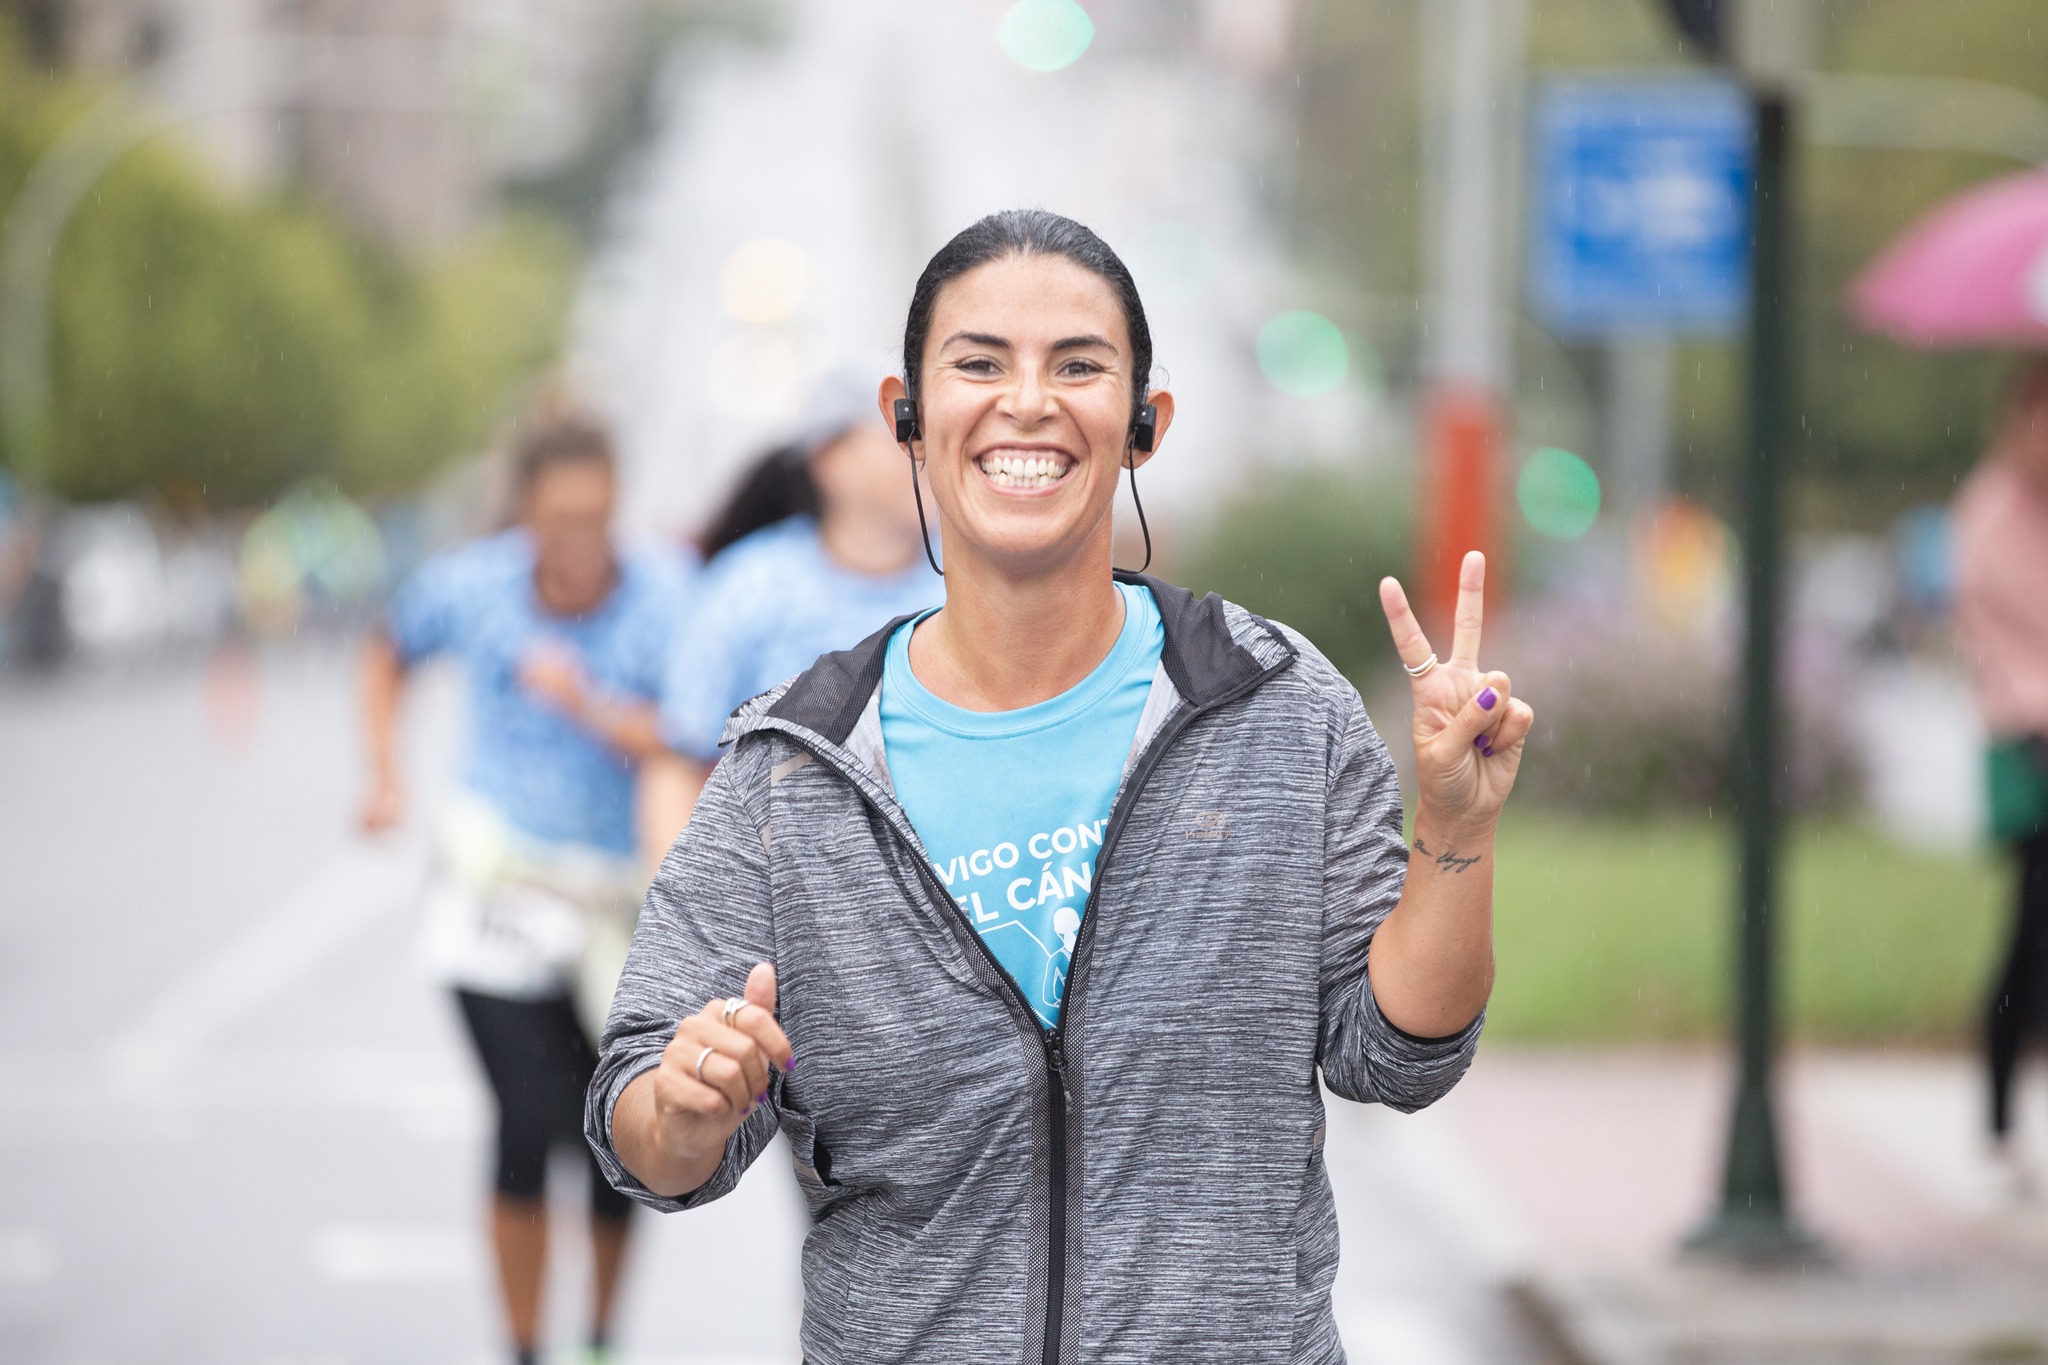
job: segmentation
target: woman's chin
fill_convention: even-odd
[[[1039,509],[983,510],[971,522],[957,526],[959,540],[972,557],[1011,571],[1056,568],[1071,560],[1088,539],[1069,515],[1033,515]]]

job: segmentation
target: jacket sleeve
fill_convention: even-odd
[[[1379,1010],[1367,969],[1374,932],[1396,905],[1405,883],[1407,856],[1399,781],[1387,749],[1374,730],[1356,693],[1346,688],[1348,704],[1335,721],[1325,835],[1323,934],[1320,988],[1320,1062],[1326,1086],[1343,1097],[1413,1113],[1445,1095],[1470,1066],[1484,1019],[1483,1013],[1459,1033],[1438,1039],[1417,1038],[1400,1030]]]
[[[681,1020],[715,999],[739,995],[754,964],[775,959],[764,832],[766,811],[754,808],[765,796],[764,744],[742,748],[715,768],[685,831],[663,861],[645,901],[600,1043],[598,1064],[586,1098],[585,1133],[607,1177],[615,1187],[650,1207],[669,1212],[697,1207],[729,1193],[778,1128],[781,1075],[772,1075],[768,1103],[759,1106],[729,1140],[722,1162],[703,1186],[678,1199],[654,1195],[621,1165],[613,1141],[611,1116],[627,1084],[659,1063]]]

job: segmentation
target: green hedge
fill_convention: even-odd
[[[1733,938],[1735,829],[1732,820],[1566,822],[1511,805],[1499,842],[1496,902],[1498,977],[1487,1028],[1490,1039],[1556,1042],[1705,1040],[1726,1036]],[[1804,1040],[1845,1043],[1899,1042],[1953,1044],[1973,1039],[2006,925],[2012,872],[1992,853],[1949,854],[1900,847],[1865,825],[1825,823],[1797,827],[1788,841],[1782,889],[1782,982],[1787,1032]]]
[[[1409,574],[1412,501],[1405,478],[1368,479],[1349,472],[1309,469],[1272,471],[1229,502],[1209,526],[1198,529],[1187,552],[1177,556],[1171,570],[1179,581],[1199,592],[1212,591],[1303,632],[1346,676],[1362,683],[1374,673],[1390,670],[1396,663],[1378,596],[1380,578]]]

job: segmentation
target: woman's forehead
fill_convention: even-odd
[[[946,284],[935,303],[931,333],[935,346],[941,348],[965,335],[975,339],[998,338],[1016,347],[1041,346],[1076,337],[1099,336],[1121,353],[1129,350],[1128,330],[1118,297],[1109,283],[1091,271],[1060,256],[1013,254],[979,265]]]

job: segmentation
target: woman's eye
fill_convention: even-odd
[[[1060,373],[1069,377],[1089,377],[1103,372],[1103,367],[1096,362],[1085,360],[1071,360],[1061,367]]]
[[[981,376],[994,375],[997,371],[997,365],[991,360],[984,357],[975,357],[956,362],[955,368],[965,373]]]

